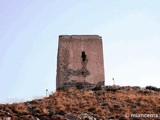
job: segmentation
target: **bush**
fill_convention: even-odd
[[[76,88],[79,89],[83,89],[84,87],[83,83],[81,82],[77,82],[75,85]]]
[[[66,114],[65,111],[61,110],[56,110],[56,114],[61,115],[65,115]]]
[[[59,91],[67,91],[69,89],[67,87],[63,85],[63,86],[58,87],[56,90]]]
[[[92,107],[88,109],[88,112],[94,112],[95,110],[96,109]]]
[[[91,90],[95,91],[102,90],[102,87],[99,85],[97,85]]]
[[[107,91],[117,92],[118,90],[118,89],[110,86],[106,86],[105,89]]]
[[[160,88],[157,88],[153,86],[146,86],[145,89],[156,91],[158,91],[159,93],[160,89]]]

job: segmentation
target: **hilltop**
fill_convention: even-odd
[[[160,89],[156,88],[150,86],[143,89],[139,87],[133,87],[127,86],[123,87],[119,86],[110,86],[90,85],[86,86],[85,84],[77,83],[76,85],[70,86],[63,86],[58,88],[56,92],[48,97],[41,99],[36,99],[32,101],[23,102],[19,103],[7,104],[0,104],[0,116],[12,116],[16,120],[101,120],[114,119],[127,120],[132,119],[130,114],[153,114],[153,116],[149,116],[145,118],[146,119],[158,119],[156,115],[160,114]],[[139,117],[133,119],[140,119]],[[144,119],[142,116],[141,119]]]

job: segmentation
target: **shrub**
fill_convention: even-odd
[[[59,91],[67,91],[67,87],[63,85],[63,86],[57,88],[56,90]]]
[[[146,86],[145,89],[156,91],[160,91],[160,88],[157,88],[153,86]]]
[[[107,91],[117,92],[118,90],[118,89],[110,86],[106,86],[105,89]]]
[[[25,105],[23,104],[19,104],[15,106],[15,112],[17,113],[28,114],[28,111]]]
[[[92,107],[88,109],[88,112],[94,112],[95,110],[96,109]]]
[[[102,87],[99,85],[97,85],[91,90],[95,91],[102,90]]]
[[[56,110],[56,114],[63,115],[67,114],[64,112],[66,111],[61,110]]]
[[[77,82],[75,85],[76,88],[79,89],[83,89],[84,87],[83,83],[81,82]]]

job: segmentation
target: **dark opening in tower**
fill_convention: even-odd
[[[85,51],[82,51],[82,53],[81,57],[83,62],[87,61],[86,60],[86,56]]]

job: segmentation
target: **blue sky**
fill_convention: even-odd
[[[56,75],[58,36],[65,34],[71,35],[74,34],[96,34],[102,36],[103,40],[105,71],[105,85],[113,85],[112,79],[114,76],[116,85],[129,86],[139,86],[143,87],[149,85],[160,87],[160,53],[159,55],[160,47],[160,1],[158,0],[66,0],[13,0],[0,0],[0,102],[12,102],[21,99],[28,100],[45,95],[45,90],[49,88],[49,92],[55,91]]]

